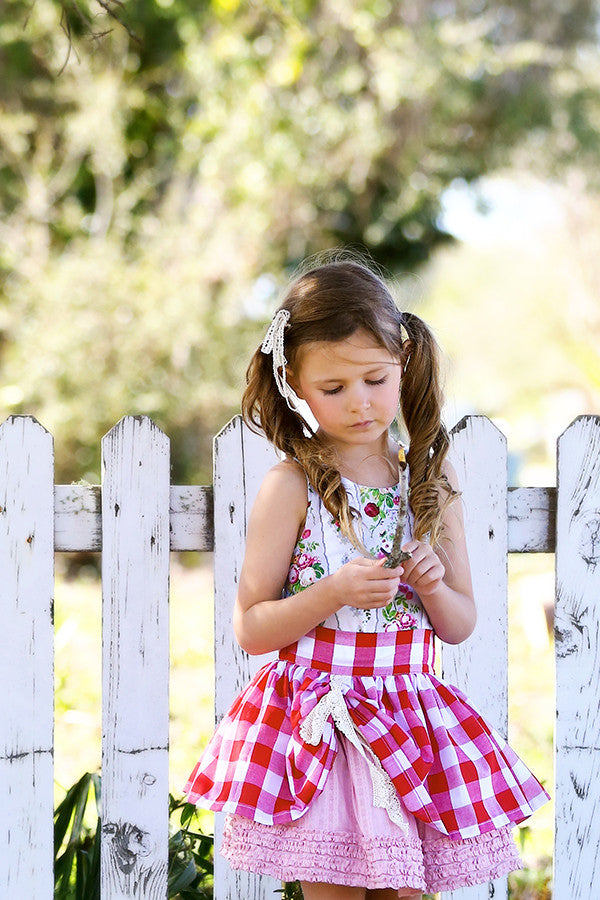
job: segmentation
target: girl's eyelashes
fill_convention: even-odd
[[[387,376],[383,376],[382,378],[375,380],[366,380],[365,383],[370,386],[374,386],[383,384],[387,381]],[[332,389],[323,389],[323,393],[326,395],[334,395],[338,393],[342,390],[342,385]]]

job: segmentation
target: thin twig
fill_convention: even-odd
[[[95,0],[98,4],[107,14],[121,25],[127,33],[131,40],[141,46],[142,42],[141,40],[120,17],[111,6],[117,6],[123,9],[125,4],[119,0]]]
[[[387,568],[395,568],[408,559],[412,557],[412,553],[401,550],[403,541],[404,531],[408,510],[408,492],[407,463],[404,448],[400,446],[398,454],[398,458],[400,481],[400,492],[397,522],[392,547],[389,555],[383,566]]]

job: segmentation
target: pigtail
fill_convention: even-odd
[[[294,443],[304,434],[300,417],[291,410],[278,390],[273,377],[271,356],[264,353],[258,348],[251,359],[246,375],[247,386],[242,398],[241,408],[244,420],[253,431],[263,431],[268,440],[286,455],[294,456]]]
[[[432,333],[425,323],[414,314],[404,312],[401,317],[409,339],[407,347],[409,353],[402,381],[400,399],[401,412],[408,431],[410,442],[407,457],[410,473],[409,500],[415,518],[414,537],[421,540],[428,534],[433,545],[437,545],[443,536],[442,513],[458,494],[451,486],[442,470],[442,465],[449,447],[449,437],[441,418],[443,402],[438,346]]]

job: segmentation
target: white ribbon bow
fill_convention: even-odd
[[[300,415],[303,420],[310,428],[308,434],[312,433],[312,429],[299,405],[298,397],[288,383],[286,369],[287,361],[284,351],[284,336],[285,328],[289,326],[290,312],[286,309],[279,309],[275,315],[267,331],[261,346],[261,351],[266,354],[272,354],[272,360],[273,376],[280,394],[285,400],[288,407],[294,412]]]
[[[407,836],[409,832],[408,818],[393,783],[383,767],[379,759],[366,741],[362,738],[350,716],[341,687],[341,677],[334,674],[330,678],[330,690],[319,701],[300,725],[300,736],[305,743],[315,746],[322,740],[325,723],[330,716],[338,729],[357,750],[366,761],[370,772],[373,789],[373,805],[385,809],[392,821],[400,827]]]

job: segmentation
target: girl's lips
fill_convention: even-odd
[[[353,428],[364,428],[368,427],[372,424],[372,420],[366,420],[368,421],[358,422],[351,426]]]

